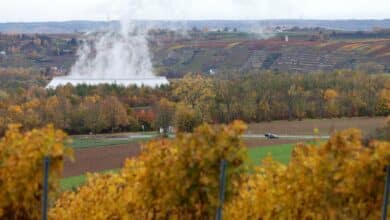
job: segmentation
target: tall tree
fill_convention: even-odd
[[[186,74],[183,79],[174,84],[174,95],[175,95],[186,104],[191,106],[191,108],[199,111],[201,115],[202,121],[210,121],[211,117],[210,112],[215,100],[215,95],[213,81],[208,77],[203,76],[199,74]]]
[[[102,118],[110,129],[112,133],[113,132],[119,128],[128,125],[128,119],[127,112],[123,105],[118,99],[117,97],[113,96],[108,96],[103,100],[101,104]]]
[[[164,136],[168,136],[169,128],[172,124],[174,113],[175,108],[174,103],[164,98],[163,97],[158,103],[155,108],[157,113],[155,121],[155,127],[158,128],[162,128],[164,133]]]

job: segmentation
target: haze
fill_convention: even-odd
[[[63,0],[59,1],[45,0],[1,0],[0,5],[0,22],[25,22],[48,21],[83,20],[112,20],[121,18],[124,11],[122,9],[127,7],[126,18],[156,20],[182,20],[231,19],[231,20],[240,19],[240,20],[247,19],[384,19],[390,17],[390,4],[388,0],[373,0],[369,1],[365,0],[329,0],[325,1],[321,0],[195,0],[113,0]]]

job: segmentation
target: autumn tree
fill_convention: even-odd
[[[288,102],[289,112],[289,116],[290,120],[294,115],[295,118],[302,119],[305,115],[305,92],[303,88],[299,86],[293,85],[291,85],[288,91]]]
[[[91,175],[86,185],[81,187],[75,192],[67,192],[57,201],[50,213],[51,219],[83,219],[87,218],[104,219],[209,219],[214,218],[216,209],[219,204],[218,200],[220,164],[221,160],[226,160],[229,164],[227,173],[226,196],[228,202],[235,194],[236,186],[241,180],[241,174],[246,170],[243,164],[245,157],[245,148],[240,138],[246,127],[242,122],[236,122],[215,130],[212,126],[204,125],[196,129],[193,133],[181,133],[174,140],[163,139],[150,142],[145,146],[140,156],[136,159],[127,160],[124,168],[117,174]]]
[[[155,121],[155,128],[162,128],[164,133],[164,136],[168,136],[169,128],[172,124],[174,117],[175,107],[174,103],[164,98],[159,101],[155,108],[157,113]]]
[[[265,159],[259,167],[252,174],[248,175],[247,181],[240,187],[240,191],[232,202],[225,206],[225,219],[362,219],[380,219],[385,179],[385,167],[390,164],[390,142],[373,141],[366,147],[362,142],[361,133],[355,129],[351,129],[336,134],[325,143],[319,145],[302,144],[295,147],[292,153],[292,159],[288,165],[280,164],[269,157]]]
[[[111,130],[111,132],[113,132],[122,126],[127,126],[128,124],[128,119],[127,112],[123,105],[118,99],[117,97],[113,96],[109,96],[104,99],[101,104],[102,119]]]
[[[61,96],[60,97],[56,96],[51,96],[47,101],[45,107],[45,111],[46,121],[52,123],[58,128],[64,129],[68,129],[70,125],[70,117],[72,109],[72,106],[68,98]]]
[[[96,95],[97,96],[89,96],[85,97],[84,101],[82,104],[81,108],[83,112],[84,118],[83,116],[84,124],[84,125],[87,129],[96,134],[102,131],[106,128],[107,125],[105,120],[103,120],[103,115],[101,101],[101,97]]]
[[[377,115],[384,116],[388,116],[390,113],[390,88],[384,88],[379,94],[379,99],[376,106],[375,110],[375,114]]]
[[[188,106],[182,103],[179,103],[176,108],[176,111],[174,116],[174,120],[175,126],[178,132],[192,132],[194,128],[201,124],[201,120],[200,115],[195,111]]]
[[[213,82],[209,77],[203,76],[199,74],[186,74],[184,78],[174,84],[174,95],[178,97],[182,101],[193,109],[199,112],[203,121],[210,121],[211,117],[209,114],[213,105],[215,96]]]
[[[325,89],[324,95],[323,97],[326,102],[326,111],[328,115],[328,116],[333,117],[337,117],[339,113],[337,106],[336,99],[338,96],[338,94],[336,90],[332,89],[327,89],[326,91]]]
[[[40,129],[35,129],[29,132],[21,133],[19,125],[10,125],[4,137],[0,142],[0,219],[40,219],[41,215],[42,193],[43,187],[42,183],[43,175],[43,158],[47,155],[50,159],[50,168],[49,189],[51,198],[59,190],[59,179],[62,178],[63,160],[66,155],[71,156],[71,149],[64,146],[66,135],[61,130],[56,130],[50,125]]]

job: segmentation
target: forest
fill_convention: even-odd
[[[238,119],[249,123],[254,122],[277,120],[299,120],[305,118],[325,118],[367,116],[387,116],[390,112],[390,80],[387,75],[379,74],[370,74],[347,70],[340,70],[330,73],[288,74],[265,71],[249,72],[245,74],[230,72],[213,76],[189,73],[181,79],[171,80],[171,84],[154,89],[146,87],[122,87],[114,85],[106,85],[94,86],[80,85],[76,87],[69,85],[50,90],[44,87],[47,81],[40,73],[32,69],[16,68],[0,69],[0,133],[4,134],[7,124],[16,123],[21,124],[26,130],[43,126],[51,122],[57,128],[62,129],[71,134],[80,134],[151,130],[162,128],[167,131],[169,126],[174,126],[179,130],[190,131],[197,125],[203,122],[214,123],[227,123]]]

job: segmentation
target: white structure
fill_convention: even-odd
[[[5,56],[6,56],[6,51],[0,51],[0,55]]]
[[[285,42],[288,42],[289,40],[289,36],[287,35],[285,35]]]
[[[59,86],[63,86],[69,84],[74,86],[81,85],[88,85],[93,86],[103,84],[111,84],[128,87],[129,86],[135,85],[139,87],[144,86],[152,87],[156,87],[169,84],[169,81],[164,77],[159,77],[155,76],[138,78],[118,79],[108,79],[100,78],[102,79],[88,78],[71,78],[67,76],[65,77],[56,77],[52,79],[52,81],[48,84],[46,88],[50,88],[54,89]]]

